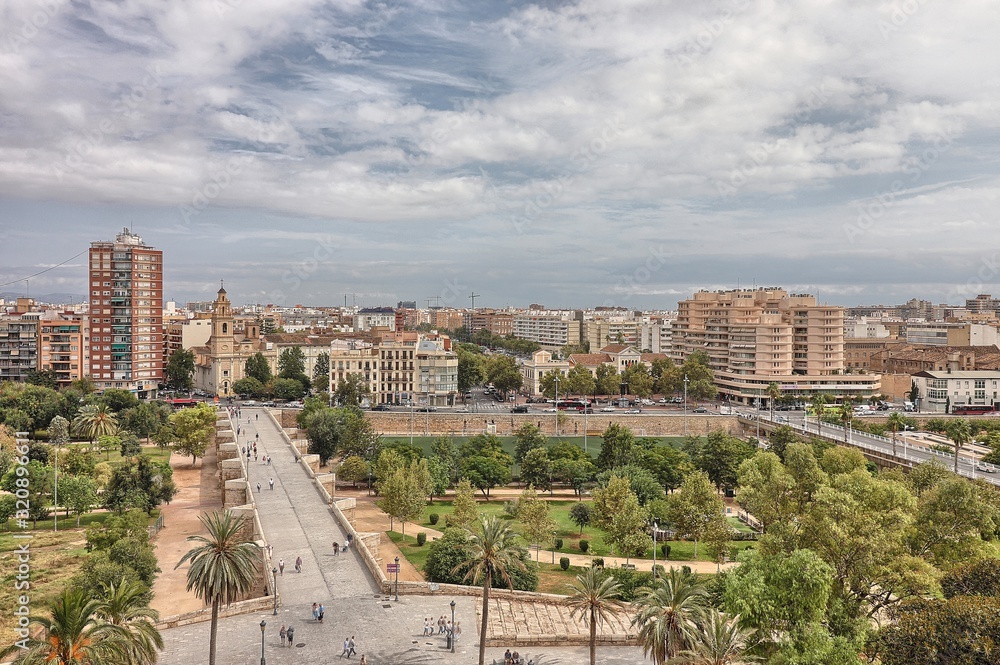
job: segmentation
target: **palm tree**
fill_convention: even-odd
[[[767,387],[766,391],[769,398],[770,416],[772,423],[774,419],[774,406],[776,401],[781,395],[781,387],[775,382],[771,382]]]
[[[953,421],[949,423],[946,434],[953,441],[955,450],[954,463],[954,472],[958,474],[958,468],[959,450],[966,444],[972,440],[971,426],[968,420],[961,418]]]
[[[821,433],[822,414],[824,413],[827,402],[827,396],[822,394],[815,394],[811,399],[811,405],[817,420],[817,433]]]
[[[242,535],[246,519],[228,511],[205,514],[199,517],[209,536],[193,535],[186,540],[202,543],[186,553],[174,569],[189,561],[191,565],[187,573],[187,591],[194,590],[196,596],[211,604],[212,610],[211,619],[209,665],[215,665],[218,619],[219,608],[222,603],[229,604],[250,591],[257,577],[261,554],[257,544]]]
[[[521,558],[523,550],[516,542],[517,534],[511,529],[510,525],[496,516],[481,516],[478,532],[472,532],[470,539],[471,552],[469,560],[455,567],[452,572],[468,568],[465,578],[475,584],[483,583],[482,624],[480,630],[479,657],[479,665],[484,665],[490,591],[494,578],[500,579],[513,588],[509,571],[516,569],[524,569],[525,565]]]
[[[157,662],[157,652],[163,648],[163,640],[154,623],[160,618],[158,612],[147,605],[145,598],[147,590],[142,583],[123,581],[104,588],[103,602],[97,611],[97,616],[108,624],[119,627],[124,631],[125,646],[127,653],[122,665],[151,665]]]
[[[25,650],[18,642],[0,652],[0,658],[17,654],[17,665],[91,665],[129,662],[125,636],[122,628],[107,623],[98,618],[101,600],[90,598],[84,591],[67,586],[51,603],[48,609],[50,616],[31,616],[30,621],[42,627],[45,633],[36,638],[28,637]]]
[[[625,605],[620,599],[621,586],[600,567],[591,567],[581,574],[577,575],[575,584],[567,585],[569,593],[566,603],[570,608],[572,618],[582,617],[589,627],[590,664],[596,665],[596,622],[613,620],[615,616],[626,611]]]
[[[73,421],[73,426],[75,431],[86,436],[92,443],[100,436],[109,436],[115,434],[118,429],[118,423],[115,415],[105,403],[89,404],[81,407]]]
[[[693,665],[733,665],[752,662],[760,659],[744,654],[750,645],[751,631],[739,627],[739,615],[728,619],[716,609],[712,607],[704,616],[693,632],[693,642],[691,648],[680,653],[686,663]]]
[[[896,436],[897,432],[903,430],[906,425],[906,419],[900,412],[895,411],[887,417],[886,425],[892,433],[892,446],[893,456],[896,456]]]
[[[839,414],[839,418],[844,428],[844,438],[845,444],[848,440],[848,433],[853,417],[853,403],[850,397],[845,397],[840,407]]]
[[[668,573],[634,603],[638,610],[631,626],[639,626],[637,637],[644,650],[644,656],[651,657],[656,665],[661,665],[692,645],[695,622],[708,607],[708,592],[702,585],[696,583],[693,577],[676,568],[672,567]]]

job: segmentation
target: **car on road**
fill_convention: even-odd
[[[661,398],[656,402],[659,404],[664,405],[662,404],[667,404],[668,402],[667,398]]]
[[[517,405],[510,409],[510,413],[528,413],[528,409],[527,405]]]
[[[685,400],[681,397],[673,397],[670,399],[670,403],[677,404],[683,404]]]
[[[436,412],[438,408],[431,406],[426,406],[422,407],[414,408],[415,412],[427,413],[432,412]]]
[[[273,401],[266,401],[261,403],[261,406],[266,407],[275,407],[276,403]]]
[[[981,463],[977,463],[975,467],[977,471],[988,473],[995,473],[995,469],[991,467],[985,465]]]
[[[455,413],[469,413],[469,409],[465,407],[462,407],[455,410]]]
[[[606,406],[599,409],[602,412],[614,412],[617,410],[616,407],[612,406]]]
[[[632,408],[625,411],[626,414],[639,414],[641,413],[641,409],[636,408]]]
[[[391,406],[388,404],[377,404],[371,408],[372,411],[391,411]]]
[[[551,408],[546,408],[542,410],[545,412],[550,413],[554,413],[558,411],[558,409],[554,407],[549,407]]]
[[[697,413],[702,414],[709,413],[708,409],[704,407],[697,407],[692,410],[692,413]]]
[[[246,400],[241,403],[241,406],[257,406],[257,402],[254,400]]]

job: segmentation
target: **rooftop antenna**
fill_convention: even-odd
[[[346,309],[347,305],[347,297],[350,296],[352,297],[353,305],[357,306],[356,305],[356,295],[358,294],[352,293],[346,293],[344,294],[345,302],[344,306]]]
[[[427,304],[428,308],[430,308],[430,303],[433,299],[435,302],[435,306],[440,309],[440,304],[441,296],[434,296],[424,299]]]

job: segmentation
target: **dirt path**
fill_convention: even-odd
[[[204,457],[192,468],[190,456],[179,457],[176,453],[171,455],[170,462],[173,472],[173,479],[179,490],[169,505],[162,506],[164,526],[154,540],[155,551],[161,571],[153,585],[154,596],[151,605],[163,617],[201,609],[205,604],[192,593],[186,591],[186,576],[188,565],[175,569],[176,564],[193,545],[186,540],[188,536],[203,532],[202,526],[198,518],[204,512],[222,508],[222,494],[219,485],[215,448],[211,446]]]

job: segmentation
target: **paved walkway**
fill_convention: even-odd
[[[401,596],[399,603],[381,595],[355,552],[334,557],[331,543],[347,539],[310,480],[266,414],[261,409],[244,409],[241,426],[252,441],[259,432],[259,452],[273,456],[272,466],[250,463],[250,485],[260,482],[263,490],[255,496],[264,533],[272,546],[274,559],[285,559],[285,574],[277,579],[282,602],[276,617],[269,612],[220,619],[219,628],[218,665],[254,663],[261,657],[261,620],[267,621],[263,642],[267,661],[273,665],[287,663],[320,664],[340,655],[345,637],[355,636],[358,656],[367,654],[370,665],[422,663],[473,663],[478,652],[475,597],[456,597],[455,617],[464,630],[454,655],[446,651],[444,636],[421,637],[424,617],[450,616],[449,597]],[[163,631],[165,646],[159,662],[163,665],[186,665],[207,661],[209,622],[205,622]],[[543,665],[585,662],[587,648],[540,648],[521,651]],[[620,665],[645,662],[640,649],[632,647],[600,648],[601,662]],[[295,626],[295,647],[282,649],[277,635],[281,624]],[[311,619],[311,603],[322,602],[326,609],[323,625]],[[502,658],[504,647],[487,648],[488,658]],[[295,556],[303,557],[303,572],[294,573]],[[270,477],[275,481],[274,491],[267,488]]]

